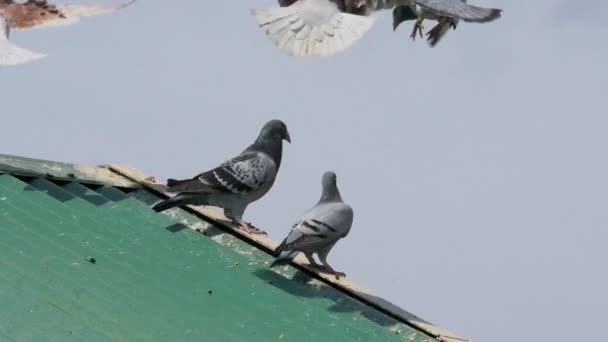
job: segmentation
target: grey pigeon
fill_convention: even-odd
[[[344,274],[333,269],[326,260],[329,253],[338,241],[349,233],[353,222],[353,209],[342,200],[337,185],[336,173],[328,171],[323,174],[322,181],[322,194],[319,202],[302,217],[294,226],[290,233],[276,250],[280,253],[270,267],[287,264],[297,256],[298,252],[302,252],[310,262],[311,266],[328,273],[333,274],[338,278]],[[312,255],[317,254],[322,265],[318,265]]]
[[[248,205],[264,196],[270,189],[274,182],[281,163],[282,156],[283,140],[292,142],[285,123],[279,120],[273,120],[266,123],[261,130],[256,141],[236,157],[225,162],[216,168],[200,174],[191,179],[181,180],[168,179],[167,184],[167,191],[177,193],[175,197],[165,200],[154,205],[153,210],[160,212],[177,206],[192,205],[210,205],[223,208],[225,216],[233,221],[242,230],[249,233],[262,234],[266,233],[241,220],[244,212]]]
[[[417,20],[410,36],[414,41],[418,32],[422,38],[422,32],[423,28],[422,24],[425,19],[435,20],[439,23],[427,33],[427,40],[432,48],[440,41],[450,28],[456,29],[459,19],[466,22],[483,23],[490,22],[500,17],[502,10],[498,9],[477,7],[467,4],[466,0],[413,0],[407,5],[399,5],[393,9],[393,31],[403,22],[410,20]]]

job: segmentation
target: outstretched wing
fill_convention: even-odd
[[[239,194],[243,194],[250,193],[259,189],[276,175],[276,166],[270,157],[263,153],[250,151],[242,154],[209,171],[200,174],[190,180],[182,181],[172,181],[168,190],[171,192],[221,192]]]
[[[132,4],[136,0],[131,0],[123,4],[111,6],[100,6],[80,5],[60,4],[58,5],[50,4],[45,0],[29,0],[23,3],[19,3],[12,1],[0,8],[0,15],[6,19],[10,27],[16,29],[26,29],[70,25],[78,22],[80,18],[84,16],[93,16],[112,12],[120,9]]]
[[[426,9],[444,16],[461,19],[466,22],[472,22],[483,23],[492,21],[500,17],[502,10],[490,8],[484,8],[467,4],[460,0],[414,0],[417,4]]]
[[[9,28],[5,18],[0,15],[0,65],[13,65],[24,64],[45,57],[46,55],[28,50],[17,46],[11,43],[9,39]]]

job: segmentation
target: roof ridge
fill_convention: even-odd
[[[315,269],[310,267],[308,261],[301,255],[299,255],[291,262],[313,276],[318,280],[352,297],[369,305],[401,322],[419,330],[440,341],[451,342],[471,341],[458,336],[450,331],[432,324],[380,297],[373,295],[371,291],[357,284],[345,277],[338,279],[331,275],[319,272]],[[239,229],[228,219],[224,216],[222,211],[215,207],[187,205],[190,210],[208,219],[215,225],[223,228],[233,235],[269,253],[274,255],[274,251],[279,244],[268,236],[249,234]],[[166,186],[157,183],[155,177],[148,175],[134,167],[116,164],[109,164],[108,169],[165,197],[169,197],[171,193],[166,190]]]

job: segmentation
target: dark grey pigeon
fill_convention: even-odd
[[[265,124],[254,143],[236,157],[227,161],[213,169],[186,180],[175,180],[171,179],[167,180],[168,192],[179,193],[174,197],[155,204],[153,208],[157,213],[177,206],[192,205],[210,205],[223,208],[225,216],[238,225],[240,229],[249,233],[262,234],[266,233],[241,220],[244,212],[248,205],[264,196],[270,189],[274,182],[281,163],[282,155],[282,140],[291,141],[285,122],[278,120],[272,120]]]
[[[435,20],[439,23],[427,33],[427,40],[432,48],[435,46],[451,28],[456,29],[459,20],[476,23],[484,23],[493,21],[501,17],[502,10],[500,9],[477,7],[479,6],[468,5],[466,0],[410,0],[401,3],[393,9],[393,31],[403,22],[410,20],[416,20],[413,30],[410,36],[414,41],[418,32],[422,38],[422,32],[423,28],[422,24],[425,19]]]
[[[343,202],[336,184],[337,178],[335,173],[328,171],[322,176],[322,195],[318,203],[303,216],[294,226],[290,233],[276,250],[280,253],[270,267],[287,264],[296,257],[297,253],[302,251],[312,266],[323,272],[333,274],[338,278],[346,275],[333,269],[326,260],[329,253],[336,243],[348,234],[353,222],[353,211],[351,207]],[[316,254],[323,265],[318,265],[312,254]]]

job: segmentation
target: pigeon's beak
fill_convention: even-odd
[[[291,140],[290,135],[288,131],[286,131],[286,134],[284,140],[285,140],[290,143],[291,143]]]

